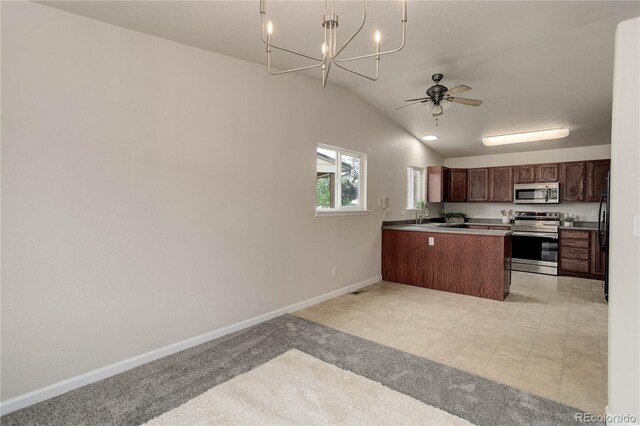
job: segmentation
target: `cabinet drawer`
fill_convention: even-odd
[[[562,229],[561,232],[561,238],[564,239],[583,239],[588,240],[590,237],[590,231],[578,230],[572,230]]]
[[[563,237],[560,242],[563,252],[566,248],[570,247],[583,248],[588,249],[590,245],[590,241],[587,239],[588,240],[576,239],[568,239]]]
[[[589,248],[577,247],[570,247],[562,246],[562,257],[567,259],[578,260],[589,260]]]
[[[589,273],[590,269],[588,260],[569,259],[562,257],[560,260],[560,269],[568,271],[580,272]]]

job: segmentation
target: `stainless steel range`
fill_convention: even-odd
[[[561,216],[560,212],[540,212],[516,211],[512,239],[512,270],[531,272],[553,275],[557,275],[558,261],[558,229]]]

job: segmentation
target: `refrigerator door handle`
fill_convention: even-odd
[[[603,189],[601,194],[598,213],[598,238],[599,244],[601,249],[604,249],[603,234],[605,225],[603,222],[603,205],[606,189]]]

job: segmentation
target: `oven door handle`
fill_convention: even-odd
[[[543,238],[558,239],[558,235],[556,234],[544,234],[533,232],[527,232],[515,231],[511,234],[514,236],[523,236],[534,237]]]

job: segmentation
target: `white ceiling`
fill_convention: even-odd
[[[509,2],[465,1],[408,1],[407,45],[402,52],[384,57],[381,62],[381,76],[377,83],[355,77],[339,69],[332,69],[329,82],[347,87],[417,137],[433,133],[440,137],[438,141],[425,143],[447,157],[453,157],[605,144],[610,142],[612,71],[615,26],[621,20],[640,15],[640,2],[588,1],[513,1]],[[259,1],[55,1],[47,5],[145,33],[261,64],[265,64],[264,47],[260,40]],[[274,42],[319,56],[322,39],[321,19],[324,1],[267,1],[268,15],[274,23]],[[400,1],[370,1],[367,25],[359,37],[344,53],[356,55],[373,52],[373,33],[377,28],[383,32],[383,50],[396,47],[400,40]],[[474,88],[461,96],[484,100],[478,108],[454,105],[442,116],[438,128],[426,108],[420,105],[395,112],[405,99],[420,97],[432,83],[430,75],[444,73],[442,84],[451,87],[464,83]],[[571,128],[571,136],[561,140],[486,148],[481,142],[482,136],[560,127]],[[336,8],[340,17],[339,40],[344,40],[360,21],[361,1],[338,1]],[[304,60],[274,53],[273,64],[280,68],[305,65]],[[362,62],[358,69],[371,71],[373,63]],[[308,71],[309,76],[319,78],[319,71]],[[318,96],[323,94],[318,80]]]

